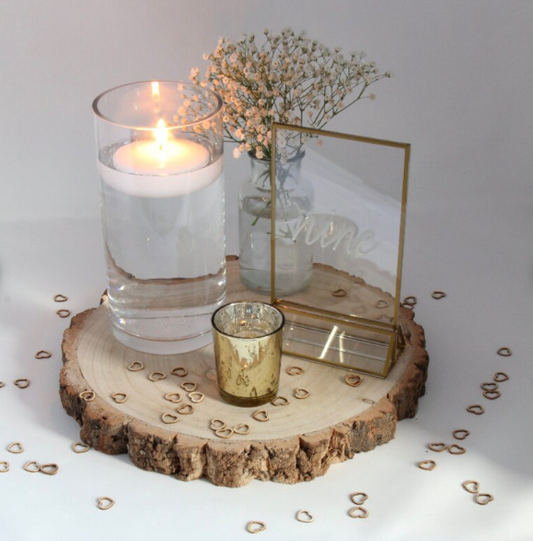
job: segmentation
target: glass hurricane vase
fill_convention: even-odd
[[[224,203],[222,101],[218,95],[190,84],[170,81],[148,81],[124,85],[102,93],[94,102],[98,154],[97,165],[101,181],[101,207],[108,280],[107,301],[113,334],[124,345],[142,352],[162,355],[182,353],[203,347],[211,342],[210,316],[225,301],[226,287],[224,223],[225,215]]]
[[[302,175],[302,161],[306,153],[301,152],[284,163],[276,164],[276,215],[275,219],[276,267],[276,294],[286,296],[305,289],[309,284],[312,275],[313,255],[313,247],[305,243],[305,230],[308,218],[314,203],[314,192],[311,182]],[[239,195],[240,274],[241,280],[249,289],[262,294],[271,294],[271,160],[260,160],[250,154],[251,168],[251,177],[242,184]]]

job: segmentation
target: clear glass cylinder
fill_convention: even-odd
[[[275,219],[276,279],[276,294],[285,296],[305,289],[310,283],[313,265],[313,247],[305,242],[305,231],[309,215],[314,205],[314,192],[312,184],[302,173],[302,161],[306,153],[301,152],[284,163],[278,162],[276,166],[276,215]],[[264,294],[271,294],[271,164],[270,160],[260,160],[251,155],[251,177],[241,185],[239,196],[240,277],[242,282],[251,290]]]
[[[120,342],[136,350],[157,354],[175,354],[197,349],[211,342],[210,316],[224,302],[226,289],[225,256],[222,104],[220,97],[209,90],[187,83],[165,81],[132,83],[109,90],[96,98],[93,105],[96,120],[97,164],[101,182],[101,208],[108,281],[108,302],[113,333]]]

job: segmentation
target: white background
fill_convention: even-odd
[[[8,383],[0,392],[0,460],[10,460],[11,472],[0,476],[0,535],[2,540],[84,540],[177,538],[234,540],[250,538],[244,527],[252,518],[265,521],[269,527],[258,539],[368,540],[533,540],[533,468],[533,388],[531,303],[533,292],[533,169],[532,104],[533,3],[528,1],[435,0],[223,1],[106,0],[78,1],[0,0],[0,380]],[[241,489],[218,488],[202,480],[188,483],[136,469],[125,456],[111,457],[94,451],[76,456],[69,445],[80,438],[77,424],[63,412],[58,395],[61,336],[67,321],[57,318],[52,297],[61,291],[71,297],[67,307],[74,313],[95,305],[105,287],[91,104],[97,93],[119,84],[146,79],[186,79],[191,66],[203,66],[202,53],[214,50],[219,36],[237,37],[244,32],[260,32],[265,26],[277,30],[287,26],[308,31],[309,36],[344,50],[365,50],[382,70],[393,70],[394,78],[376,84],[377,101],[360,103],[330,124],[330,129],[412,143],[403,295],[417,295],[416,320],[425,327],[431,359],[427,389],[416,418],[399,423],[395,441],[332,468],[323,478],[293,486],[255,481]],[[432,441],[451,441],[451,431],[462,426],[470,430],[465,456],[437,455],[438,468],[425,473],[414,466],[431,455],[425,446]],[[236,252],[236,190],[248,167],[244,159],[236,163],[227,149],[228,252]],[[512,377],[502,385],[502,397],[492,403],[482,398],[479,386],[500,369]],[[477,479],[496,499],[486,507],[476,505],[460,485],[465,479]],[[347,516],[350,492],[367,491],[370,518],[356,521]],[[58,462],[58,476],[30,475],[20,468],[31,459]],[[105,514],[96,508],[97,496],[111,495],[118,503]],[[316,517],[314,524],[304,525],[293,519],[298,509],[309,509]],[[465,406],[482,401],[487,413],[479,418],[465,412]],[[4,448],[17,439],[27,447],[23,455],[10,455]],[[22,376],[32,379],[30,388],[19,391],[11,381]],[[37,361],[32,357],[40,348],[52,351],[52,359]],[[506,360],[495,354],[500,346],[511,346],[514,355]],[[447,291],[448,298],[435,302],[430,293],[437,289]]]

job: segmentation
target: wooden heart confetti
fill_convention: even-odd
[[[169,401],[173,403],[180,403],[182,399],[179,393],[168,393],[163,397],[168,401]]]
[[[81,442],[76,442],[71,445],[72,450],[76,453],[78,454],[85,453],[89,451],[90,447],[88,444]]]
[[[440,452],[445,451],[448,447],[445,443],[441,442],[437,442],[439,443],[430,443],[428,446],[429,449],[435,452]]]
[[[301,388],[299,388],[294,391],[294,397],[297,399],[305,399],[309,397],[310,395],[309,391],[306,391],[308,390]]]
[[[215,430],[215,433],[217,437],[225,439],[228,439],[232,437],[234,433],[234,429],[226,426],[225,427]]]
[[[494,376],[493,380],[498,383],[506,381],[510,378],[509,377],[506,373],[502,372],[497,372]]]
[[[414,296],[408,296],[403,300],[402,305],[404,307],[413,308],[417,303],[417,298]]]
[[[431,471],[436,468],[437,464],[435,461],[431,460],[425,460],[427,461],[422,461],[417,464],[419,468],[427,471]]]
[[[330,293],[335,297],[345,297],[347,293],[344,289],[340,288]]]
[[[484,412],[484,408],[480,405],[471,405],[466,408],[468,412],[472,413],[476,415],[482,415]]]
[[[464,429],[458,429],[453,432],[453,437],[458,440],[463,440],[470,434],[468,430]]]
[[[56,475],[59,469],[58,465],[54,463],[49,463],[51,464],[44,464],[39,466],[39,470],[40,472],[51,476]]]
[[[348,511],[349,516],[353,518],[357,518],[366,519],[369,515],[368,511],[363,507],[359,506],[353,508]]]
[[[468,492],[472,494],[475,494],[479,492],[480,487],[478,482],[474,480],[468,480],[464,482],[463,481],[462,485],[464,489]]]
[[[363,382],[363,378],[361,376],[354,374],[347,374],[345,378],[345,382],[350,386],[354,387],[358,387]]]
[[[252,417],[256,420],[260,422],[266,422],[269,420],[269,416],[267,412],[264,410],[260,410],[253,413]]]
[[[189,415],[194,413],[194,408],[192,405],[188,404],[184,404],[178,408],[177,408],[176,412],[182,415]]]
[[[149,380],[153,382],[155,382],[166,379],[167,376],[164,373],[155,371],[157,372],[152,372],[148,377]]]
[[[250,426],[248,424],[242,423],[237,425],[233,428],[234,433],[238,435],[245,435],[249,434],[250,430]],[[222,430],[222,427],[220,427],[220,428],[216,430]]]
[[[82,391],[79,395],[80,398],[86,402],[90,402],[94,400],[95,400],[96,396],[95,392],[91,390]]]
[[[210,428],[215,431],[219,429],[226,428],[227,424],[222,420],[218,419],[213,419],[210,424]]]
[[[112,508],[115,504],[115,502],[112,498],[106,497],[99,497],[97,500],[97,505],[100,510],[108,510]]]
[[[133,372],[140,371],[144,369],[144,364],[138,361],[133,361],[127,368],[128,370]]]
[[[200,403],[204,400],[205,396],[203,393],[197,391],[193,391],[193,392],[188,393],[188,398],[194,403]]]
[[[166,424],[173,424],[179,422],[179,417],[173,414],[169,413],[162,413],[161,418],[162,422]]]
[[[14,454],[20,454],[24,452],[24,449],[22,443],[18,442],[11,442],[7,447],[7,451]]]
[[[368,499],[368,495],[366,493],[362,492],[357,492],[350,495],[350,497],[351,501],[357,506],[361,506]]]
[[[476,502],[480,505],[486,505],[494,500],[494,498],[491,494],[483,493],[482,494],[478,493],[479,494],[476,494],[474,498]]]
[[[28,461],[23,467],[24,470],[30,473],[38,473],[40,470],[40,464],[36,461]]]
[[[311,523],[315,520],[314,517],[309,511],[305,510],[299,510],[296,516],[296,520],[303,523]]]
[[[304,373],[304,371],[301,367],[297,366],[291,366],[287,368],[286,373],[290,376],[295,376],[300,375]]]
[[[265,523],[260,521],[251,521],[247,523],[246,529],[249,533],[254,534],[258,533],[265,530],[267,528]]]
[[[484,382],[486,383],[482,383],[480,387],[485,391],[494,391],[498,389],[498,383],[496,382]]]

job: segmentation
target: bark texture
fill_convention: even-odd
[[[240,487],[255,479],[289,484],[311,480],[326,473],[330,465],[353,457],[357,453],[369,451],[393,439],[397,422],[415,415],[419,398],[424,394],[429,360],[425,347],[424,331],[414,320],[414,312],[401,308],[401,324],[407,344],[402,354],[409,359],[393,388],[384,396],[361,414],[352,416],[348,412],[344,421],[316,432],[299,434],[288,438],[242,441],[216,440],[185,435],[170,429],[166,430],[125,414],[98,395],[89,403],[80,397],[80,393],[91,389],[84,377],[78,361],[78,344],[86,322],[95,309],[85,311],[72,318],[71,327],[65,331],[62,345],[63,361],[60,377],[60,398],[65,411],[76,420],[81,427],[80,435],[82,440],[96,449],[108,454],[128,453],[133,463],[141,469],[172,475],[181,480],[188,481],[204,477],[216,485]]]

